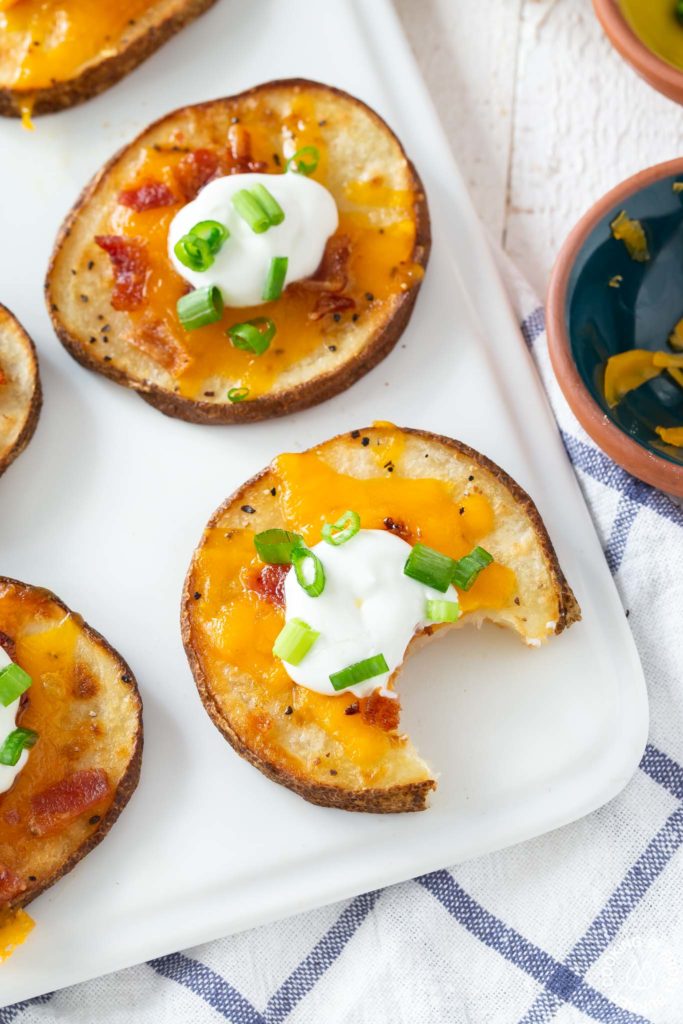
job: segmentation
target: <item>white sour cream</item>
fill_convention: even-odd
[[[8,735],[16,729],[16,718],[19,708],[19,698],[6,707],[0,704],[0,746],[4,742]],[[14,781],[27,762],[30,751],[24,750],[15,766],[0,765],[0,794],[10,789]],[[13,663],[4,648],[0,647],[0,669]]]
[[[458,601],[457,593],[453,587],[441,593],[405,575],[403,570],[412,547],[396,535],[383,530],[362,530],[352,539],[337,547],[322,541],[311,549],[322,562],[327,580],[321,596],[312,599],[300,586],[293,569],[287,573],[284,589],[286,621],[298,617],[321,634],[299,665],[283,664],[289,675],[298,684],[327,695],[353,694],[358,697],[368,696],[376,689],[385,687],[391,674],[402,664],[407,646],[416,632],[427,624],[426,603],[428,599]],[[334,691],[329,676],[357,662],[383,653],[390,671],[340,691]]]
[[[179,210],[170,225],[168,239],[169,256],[177,272],[195,288],[213,285],[219,287],[226,305],[235,307],[263,304],[262,292],[273,257],[288,257],[288,266],[284,286],[313,275],[321,262],[327,240],[338,228],[338,211],[333,197],[324,186],[302,174],[290,172],[281,174],[244,173],[223,177],[207,183],[194,200]],[[207,220],[215,220],[227,227],[231,235],[216,255],[212,266],[206,271],[193,271],[179,261],[173,252],[177,242],[197,224]],[[258,235],[234,209],[232,198],[238,190],[251,188],[258,183],[264,185],[278,202],[285,214],[283,222]]]

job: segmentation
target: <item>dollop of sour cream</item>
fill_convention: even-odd
[[[283,663],[289,675],[297,684],[327,695],[353,694],[364,698],[377,689],[386,687],[390,675],[402,664],[408,644],[417,631],[427,625],[426,604],[428,599],[458,601],[457,593],[453,587],[441,593],[405,575],[403,570],[412,547],[396,535],[383,530],[360,530],[352,539],[337,547],[322,541],[311,549],[322,562],[326,578],[324,590],[318,597],[311,598],[299,584],[293,569],[286,575],[284,587],[286,621],[299,617],[321,634],[298,666]],[[331,674],[378,654],[384,654],[389,672],[335,692],[329,678]]]
[[[19,708],[19,698],[6,707],[0,703],[0,746],[16,728],[16,718]],[[9,790],[18,775],[28,761],[29,751],[23,750],[15,766],[0,765],[0,794]],[[0,669],[13,663],[4,648],[0,647]]]
[[[283,287],[314,274],[321,262],[327,240],[338,228],[338,213],[335,201],[329,191],[315,180],[299,173],[290,172],[281,174],[245,173],[222,177],[208,183],[192,201],[179,210],[170,225],[168,237],[169,258],[177,272],[195,288],[216,285],[220,290],[226,305],[235,307],[259,305],[263,303],[262,292],[273,257],[288,257],[288,267]],[[178,260],[174,252],[176,243],[197,224],[207,220],[215,220],[227,227],[231,234],[215,256],[213,265],[206,271],[193,271]],[[239,190],[252,188],[259,183],[265,186],[281,207],[285,215],[283,222],[261,233],[255,233],[234,208],[232,198]]]

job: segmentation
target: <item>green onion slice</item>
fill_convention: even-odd
[[[230,232],[226,226],[215,220],[208,220],[197,223],[190,231],[189,235],[202,241],[207,244],[212,255],[217,254],[226,240],[229,238]]]
[[[305,550],[303,538],[298,534],[277,528],[273,528],[256,534],[254,538],[254,543],[258,554],[261,560],[269,564],[284,564],[288,565],[292,563],[295,550],[301,548]]]
[[[285,218],[285,214],[281,207],[273,195],[263,184],[259,183],[254,186],[251,190],[251,194],[261,206],[269,218],[270,226],[276,226],[282,223]]]
[[[213,285],[194,290],[183,296],[177,301],[177,314],[182,325],[186,331],[191,331],[220,320],[223,314],[224,303],[219,287]]]
[[[38,738],[38,733],[30,729],[21,728],[17,728],[7,736],[4,742],[0,748],[0,765],[13,766],[17,764],[24,749],[28,749],[34,746]]]
[[[452,582],[460,589],[466,591],[470,589],[481,571],[493,561],[493,556],[481,547],[477,546],[467,555],[455,562],[452,575]]]
[[[271,220],[266,210],[256,197],[252,190],[241,189],[232,196],[232,203],[237,213],[249,226],[254,233],[263,233],[271,227]]]
[[[426,619],[431,622],[441,623],[454,622],[458,620],[460,613],[460,607],[458,602],[443,600],[428,599],[426,603]]]
[[[273,257],[271,261],[262,294],[263,301],[273,301],[279,298],[282,293],[283,288],[288,266],[288,257]]]
[[[191,234],[186,234],[174,245],[174,252],[179,261],[185,266],[194,271],[203,272],[209,269],[214,264],[214,257],[209,243],[203,237],[196,237]]]
[[[228,400],[234,404],[241,402],[247,399],[250,393],[250,388],[243,386],[241,387],[232,387],[227,393]]]
[[[291,170],[308,176],[317,169],[320,158],[320,153],[317,147],[311,145],[301,147],[291,158],[286,161],[285,168],[285,172]]]
[[[261,355],[268,349],[276,331],[276,326],[272,319],[264,317],[259,317],[252,320],[234,325],[227,329],[227,334],[235,348],[252,352],[257,355]]]
[[[351,665],[338,672],[331,674],[329,678],[335,691],[339,691],[348,687],[385,673],[389,671],[387,663],[383,654],[379,654]]]
[[[683,24],[683,0],[677,0],[675,7],[675,15],[679,23]]]
[[[273,648],[273,654],[288,663],[295,666],[301,663],[316,641],[320,634],[300,618],[292,618],[283,628],[276,639]]]
[[[8,706],[20,697],[32,684],[32,678],[18,665],[13,663],[4,667],[0,672],[0,702],[4,707]]]
[[[446,592],[452,580],[452,575],[456,564],[453,559],[425,545],[418,543],[413,547],[404,567],[404,574],[442,593]]]
[[[352,538],[359,532],[361,523],[360,515],[353,511],[349,510],[342,515],[334,524],[325,524],[322,529],[322,539],[332,546],[339,546],[345,543]]]
[[[325,585],[325,572],[321,561],[316,554],[305,547],[303,543],[293,549],[291,559],[298,582],[304,591],[312,598],[318,597],[323,592]],[[313,575],[311,580],[308,563],[312,564]]]

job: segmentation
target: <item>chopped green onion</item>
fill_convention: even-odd
[[[262,297],[264,301],[273,301],[279,298],[282,292],[287,271],[288,265],[288,257],[273,257],[271,261],[267,277],[263,288]]]
[[[675,15],[679,23],[683,24],[683,0],[677,0],[675,7]]]
[[[312,174],[317,168],[320,158],[320,153],[317,147],[310,145],[302,147],[291,158],[286,161],[285,168],[285,172],[291,170],[306,175]]]
[[[241,402],[247,399],[250,393],[250,388],[243,386],[241,387],[234,387],[228,390],[227,396],[229,401],[234,404]]]
[[[455,622],[459,618],[460,612],[460,607],[458,602],[443,600],[434,600],[428,599],[426,603],[426,617],[428,621],[440,623]]]
[[[452,579],[455,563],[453,559],[425,545],[418,543],[413,547],[404,567],[404,574],[442,593],[447,591]]]
[[[254,233],[263,233],[271,227],[271,221],[267,212],[251,190],[243,189],[235,193],[232,199],[232,203],[239,216],[247,223]]]
[[[224,307],[222,295],[218,287],[213,285],[191,291],[180,298],[177,303],[177,313],[181,323],[187,332],[215,322],[221,319]]]
[[[32,678],[18,665],[13,663],[4,667],[0,672],[0,702],[4,707],[8,706],[20,697],[32,684]]]
[[[174,246],[174,252],[179,261],[185,266],[194,271],[203,272],[209,269],[214,264],[214,258],[209,243],[203,238],[194,236],[186,233]]]
[[[304,591],[312,598],[318,597],[323,592],[325,585],[325,573],[322,563],[316,554],[305,547],[303,543],[293,549],[291,558],[298,582]],[[313,567],[313,579],[307,578],[307,565],[310,561]]]
[[[480,572],[493,561],[493,556],[477,545],[471,553],[455,562],[452,575],[452,581],[460,590],[469,590],[477,578]]]
[[[303,538],[298,534],[277,528],[273,528],[256,534],[254,538],[254,543],[258,554],[261,560],[269,564],[291,564],[293,560],[293,553],[298,548],[305,548]]]
[[[349,510],[342,515],[339,520],[332,524],[325,524],[322,529],[322,539],[332,546],[339,546],[345,543],[352,538],[359,532],[361,520],[359,514],[353,511]]]
[[[34,746],[38,738],[38,733],[30,729],[21,728],[17,728],[7,736],[4,742],[0,748],[0,765],[11,766],[16,766],[23,751]]]
[[[301,663],[316,641],[320,634],[300,618],[292,618],[283,628],[276,639],[273,648],[273,654],[288,663],[295,666]]]
[[[273,195],[262,183],[254,185],[250,193],[255,197],[268,216],[271,226],[276,226],[282,223],[285,218],[285,214],[281,207]]]
[[[268,349],[276,331],[276,326],[272,319],[264,317],[259,317],[250,321],[236,324],[227,329],[227,334],[234,347],[251,352],[257,355],[261,355]]]
[[[212,255],[217,254],[223,244],[229,237],[230,233],[227,227],[219,222],[214,220],[207,220],[198,223],[190,230],[189,235],[203,241],[207,244]]]
[[[334,690],[338,691],[389,671],[387,663],[383,654],[379,654],[353,664],[336,673],[332,673],[329,678]]]

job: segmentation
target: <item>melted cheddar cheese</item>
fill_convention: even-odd
[[[0,916],[0,964],[11,956],[19,946],[25,942],[35,925],[34,920],[24,911],[20,909]]]
[[[28,91],[46,88],[56,81],[61,82],[74,78],[93,62],[107,57],[115,52],[114,44],[131,24],[151,6],[150,0],[120,0],[107,4],[96,3],[91,0],[1,0],[0,5],[0,85],[22,91]]]

